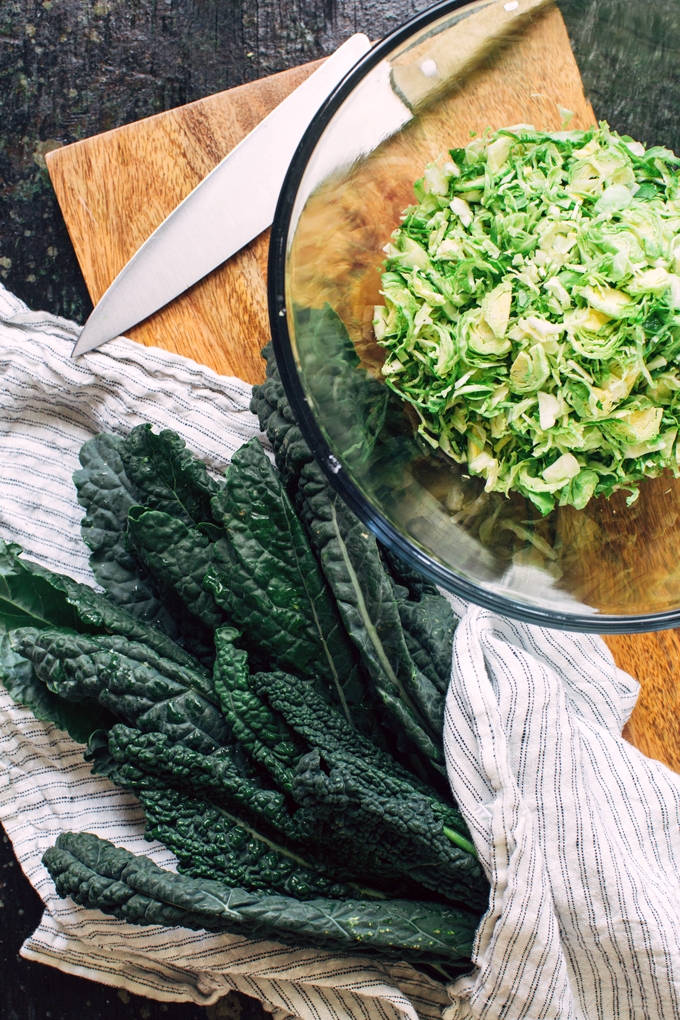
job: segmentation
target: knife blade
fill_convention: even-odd
[[[70,356],[76,357],[119,335],[164,306],[233,255],[272,223],[279,194],[287,169],[298,145],[313,116],[336,86],[372,45],[364,34],[356,34],[348,40],[250,132],[182,202],[143,244],[110,285],[88,319]]]
[[[72,358],[100,346],[157,311],[233,255],[272,223],[280,190],[293,155],[316,111],[349,71],[372,46],[365,34],[352,35],[324,64],[277,107],[187,196],[140,248],[108,288],[90,316],[72,352]],[[374,150],[380,142],[401,130],[420,110],[428,106],[441,91],[459,83],[507,37],[552,0],[477,0],[440,19],[419,44],[405,47],[394,59],[380,61],[363,79],[333,118],[333,142],[322,152],[313,155],[296,199],[293,220],[299,215],[308,195],[324,178]]]

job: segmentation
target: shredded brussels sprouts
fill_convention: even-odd
[[[540,132],[524,124],[473,139],[465,149],[451,149],[449,163],[429,166],[414,188],[417,200],[389,242],[381,289],[386,303],[375,308],[374,334],[387,353],[382,371],[387,384],[418,411],[423,439],[486,481],[486,491],[519,492],[546,515],[557,504],[583,508],[592,497],[626,488],[634,502],[640,481],[669,469],[679,476],[680,397],[680,159],[663,147],[648,148],[601,125],[587,131]]]

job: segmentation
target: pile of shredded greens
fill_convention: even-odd
[[[678,476],[680,456],[677,438],[680,421],[680,159],[663,147],[648,148],[602,124],[596,129],[542,133],[525,124],[473,139],[465,149],[452,149],[450,162],[429,166],[414,188],[419,204],[411,207],[388,245],[382,288],[386,305],[375,307],[374,334],[387,353],[383,371],[387,384],[417,410],[422,437],[486,482],[486,491],[521,492],[545,515],[557,504],[583,508],[593,496],[629,489],[628,503],[637,498],[639,481],[669,469]]]

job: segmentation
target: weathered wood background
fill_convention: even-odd
[[[62,145],[327,54],[355,30],[377,39],[429,4],[423,0],[0,0],[0,280],[31,306],[82,320],[90,309],[89,299],[45,170],[44,153]],[[562,0],[562,8],[587,91],[598,116],[638,138],[680,149],[680,5],[676,0]],[[230,995],[208,1011],[188,1005],[166,1005],[124,994],[17,958],[19,947],[40,918],[41,904],[21,873],[5,836],[0,843],[0,1020],[122,1020],[257,1020],[263,1013],[254,1001]],[[660,720],[660,730],[679,725],[677,717]],[[675,641],[671,641],[668,669],[675,672]]]

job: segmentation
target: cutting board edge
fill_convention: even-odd
[[[63,158],[69,158],[75,150],[92,144],[93,140],[104,143],[114,136],[120,137],[125,134],[134,134],[140,127],[147,128],[154,124],[159,125],[165,120],[170,120],[179,112],[190,114],[192,110],[204,110],[207,104],[214,103],[218,105],[228,97],[230,101],[241,97],[244,93],[265,85],[270,86],[307,69],[316,69],[327,58],[321,58],[253,80],[187,103],[179,105],[96,134],[80,139],[47,152],[44,157],[51,181],[54,187],[53,170],[57,170]]]

